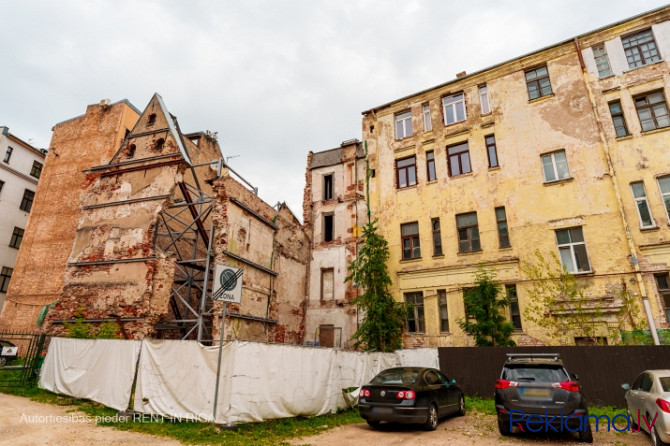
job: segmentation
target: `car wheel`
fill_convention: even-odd
[[[593,443],[593,436],[590,424],[586,418],[586,421],[587,425],[585,430],[580,430],[578,433],[579,440],[582,442],[589,443]]]
[[[4,357],[0,357],[0,367],[5,366],[7,362],[6,358]]]
[[[378,428],[380,424],[380,421],[376,420],[366,420],[367,424],[374,429]]]
[[[426,421],[424,425],[425,429],[432,431],[437,429],[438,421],[438,417],[437,408],[435,404],[431,403],[428,410],[428,416]]]
[[[668,443],[663,442],[658,435],[656,427],[654,427],[651,431],[650,435],[652,443],[655,446],[664,446],[668,444]]]
[[[462,394],[460,394],[458,406],[458,411],[457,415],[460,416],[464,416],[466,413],[466,408],[465,404],[464,395]]]
[[[499,431],[502,436],[510,436],[511,434],[509,423],[503,422],[505,421],[498,420],[498,427]]]

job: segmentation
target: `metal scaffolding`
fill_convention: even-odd
[[[174,278],[171,289],[170,304],[170,316],[155,328],[161,331],[178,331],[180,339],[195,339],[206,344],[212,340],[212,333],[211,262],[213,258],[212,243],[214,236],[214,226],[212,216],[214,204],[214,196],[205,192],[202,187],[195,168],[216,165],[220,177],[223,160],[218,160],[213,162],[190,166],[184,175],[184,180],[178,184],[171,199],[171,203],[160,214],[155,233],[154,250],[176,259]]]

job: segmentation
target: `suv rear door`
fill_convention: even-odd
[[[502,397],[508,410],[515,409],[530,413],[544,414],[546,409],[551,414],[560,414],[561,410],[566,415],[575,411],[579,405],[579,392],[570,391],[570,377],[561,364],[538,363],[532,364],[522,363],[520,364],[506,364],[501,375],[501,379],[510,381],[509,387],[498,390],[503,393]]]

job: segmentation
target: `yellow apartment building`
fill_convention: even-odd
[[[558,342],[527,317],[533,283],[522,270],[524,265],[536,263],[535,251],[550,259],[554,254],[585,288],[588,299],[606,309],[596,322],[602,341],[612,345],[620,341],[612,332],[631,329],[629,322],[620,327],[616,312],[622,307],[613,290],[625,288],[639,307],[638,322],[643,328],[667,328],[670,309],[670,122],[667,104],[670,70],[670,7],[663,7],[471,74],[461,73],[453,80],[364,111],[362,140],[368,143],[370,169],[370,207],[392,251],[389,264],[396,300],[414,303],[406,329],[405,347],[474,345],[473,339],[462,332],[457,322],[465,317],[463,290],[474,285],[474,274],[481,264],[494,271],[512,303],[508,316],[517,328],[512,338],[520,345],[545,345]],[[560,343],[582,343],[584,333],[574,332]]]

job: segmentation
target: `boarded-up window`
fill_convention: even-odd
[[[321,300],[325,301],[334,299],[334,271],[331,267],[331,269],[323,269],[321,272]]]

